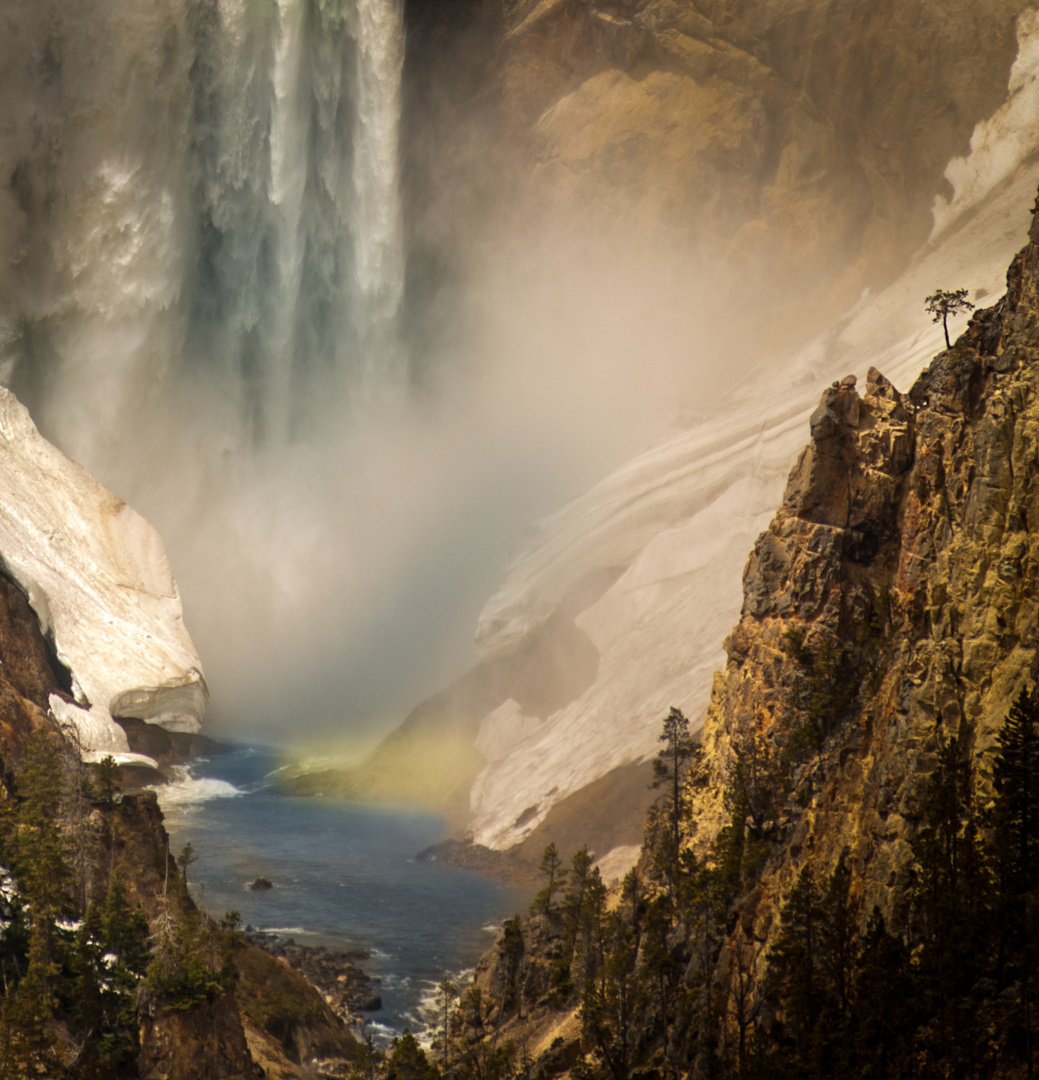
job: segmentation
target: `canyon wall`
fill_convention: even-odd
[[[768,307],[772,334],[783,320],[791,279],[813,294],[786,329],[796,336],[812,321],[819,328],[869,286],[888,283],[931,232],[931,204],[948,190],[943,175],[950,158],[966,153],[974,127],[1001,104],[1017,50],[1016,19],[1033,8],[1026,0],[960,0],[939,10],[925,2],[808,0],[617,0],[486,0],[459,5],[413,0],[406,5],[408,27],[405,142],[416,304],[430,304],[423,267],[438,268],[450,293],[452,267],[461,275],[482,235],[476,222],[489,219],[498,233],[511,227],[575,235],[618,228],[697,247],[734,286],[751,278],[759,307]]]
[[[1033,823],[1014,820],[1013,849],[1006,845],[1006,804],[1028,801],[1028,773],[1007,780],[1017,748],[1007,722],[1015,701],[1024,730],[1035,724],[1034,690],[1039,674],[1036,520],[1039,513],[1039,220],[1037,216],[1008,272],[1006,296],[973,316],[965,332],[901,392],[876,368],[832,382],[809,417],[810,440],[790,471],[780,507],[754,545],[743,574],[741,615],[725,642],[726,668],[716,676],[702,736],[676,800],[665,794],[649,819],[637,869],[608,898],[576,856],[570,878],[505,927],[474,977],[496,1039],[523,1041],[539,1075],[613,1075],[619,1060],[630,1074],[778,1076],[894,1075],[896,1058],[913,1074],[1013,1077],[1027,1074],[1029,935],[1007,868]],[[957,964],[935,965],[937,956],[959,956]],[[602,931],[579,944],[586,924]],[[463,1006],[460,1028],[475,1028]],[[841,968],[843,992],[829,981]]]
[[[127,736],[147,750],[206,744],[197,734],[209,691],[183,620],[179,595],[159,536],[147,522],[41,437],[15,395],[0,389],[0,774],[2,906],[0,964],[4,971],[3,1066],[13,1074],[251,1080],[259,1074],[302,1079],[312,1058],[348,1059],[357,1045],[341,1020],[300,974],[223,929],[196,908],[170,843],[154,791],[137,784],[158,779],[156,759],[131,750]]]
[[[599,855],[616,846],[616,868],[636,857],[639,817],[650,799],[647,764],[669,706],[680,706],[700,726],[715,672],[725,661],[719,645],[738,615],[744,554],[769,520],[806,431],[818,384],[878,367],[899,387],[907,388],[940,345],[941,329],[928,324],[922,299],[939,284],[968,286],[975,301],[1000,295],[1007,263],[1028,231],[1027,204],[1035,185],[1036,17],[1025,5],[958,4],[941,16],[897,5],[765,4],[745,5],[637,4],[606,7],[574,2],[498,7],[484,2],[445,11],[432,2],[408,7],[415,24],[405,87],[435,88],[427,103],[433,133],[461,114],[512,132],[501,191],[482,189],[473,213],[493,216],[494,198],[515,200],[510,212],[564,205],[576,214],[637,218],[647,208],[672,230],[692,229],[700,207],[726,238],[718,273],[743,265],[734,254],[742,243],[771,280],[788,286],[802,257],[825,278],[838,250],[856,293],[868,281],[873,287],[814,338],[804,328],[836,309],[812,287],[786,295],[808,341],[785,349],[784,331],[767,321],[755,345],[765,353],[719,408],[679,415],[649,448],[528,532],[480,618],[476,636],[481,664],[457,685],[422,705],[367,763],[348,776],[322,775],[313,784],[392,798],[409,791],[448,812],[479,844],[536,855],[549,839],[572,837],[582,791],[612,775],[618,827],[595,832]],[[767,165],[725,160],[709,140],[676,163],[663,148],[701,137],[705,113],[694,95],[711,93],[728,103],[718,117],[760,106],[761,124],[748,144],[772,147]],[[433,181],[413,227],[424,243],[433,244],[437,184],[453,177],[466,193],[465,155],[436,157],[423,140],[411,143],[411,174]],[[770,305],[750,270],[739,283],[731,334],[713,355],[718,365],[744,364],[745,326]],[[463,41],[470,45],[467,82],[455,86],[435,61]],[[686,87],[673,99],[648,93],[660,81]],[[427,765],[446,746],[451,765]],[[595,147],[619,164],[611,172]],[[955,73],[973,71],[970,88]],[[421,172],[431,159],[441,172]]]

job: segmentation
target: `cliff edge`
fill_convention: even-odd
[[[1039,217],[1033,217],[1028,243],[1012,262],[1003,299],[973,316],[963,336],[936,357],[905,394],[872,367],[861,390],[854,375],[833,382],[810,417],[810,441],[790,473],[780,508],[755,544],[744,571],[742,616],[728,639],[698,749],[674,733],[661,758],[663,776],[685,775],[651,812],[638,865],[610,897],[585,852],[577,852],[565,880],[546,854],[546,887],[527,918],[510,921],[476,975],[476,995],[462,998],[457,1024],[463,1038],[472,1036],[474,1020],[526,1045],[539,1075],[639,1075],[1024,1077],[1033,1070],[1031,1005],[1039,827],[1029,800],[1039,744],[1039,242]]]

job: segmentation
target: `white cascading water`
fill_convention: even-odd
[[[331,401],[338,408],[349,398],[365,409],[373,398],[392,396],[403,388],[404,372],[394,333],[402,295],[403,261],[397,162],[402,37],[400,5],[394,0],[357,0],[356,4],[282,0],[266,12],[247,0],[220,0],[218,34],[208,30],[197,41],[191,153],[199,278],[190,284],[189,355],[232,366],[231,385],[239,390],[244,420],[255,442],[279,445],[308,431]]]
[[[190,382],[211,407],[236,411],[224,424],[255,444],[281,445],[320,423],[320,411],[353,399],[361,405],[401,393],[407,372],[394,333],[404,280],[397,156],[402,36],[400,0],[282,0],[270,5],[244,0],[171,0],[152,6],[97,1],[80,10],[16,3],[8,14],[7,49],[31,49],[16,88],[21,129],[0,133],[0,155],[18,176],[20,208],[3,220],[6,254],[27,250],[3,299],[3,373],[27,397],[42,424],[72,452],[90,459],[149,391],[183,397]]]
[[[315,626],[314,610],[341,610],[364,554],[344,551],[344,509],[355,495],[342,486],[386,486],[357,476],[359,452],[346,435],[385,423],[407,396],[408,370],[397,332],[404,272],[398,153],[403,37],[401,0],[84,0],[10,0],[0,16],[0,379],[24,400],[44,434],[155,522],[165,537],[215,695],[254,680],[256,667],[271,674],[306,632],[334,636],[336,625]]]

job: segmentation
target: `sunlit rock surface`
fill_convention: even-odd
[[[74,696],[84,708],[78,709],[53,696],[51,704],[59,721],[76,728],[84,751],[104,751],[132,760],[123,730],[111,720],[112,715],[137,717],[174,731],[198,731],[208,696],[202,666],[183,622],[181,602],[160,537],[149,523],[39,435],[28,413],[12,393],[0,387],[0,556],[8,573],[23,587],[46,635],[52,640],[58,657],[71,673]]]
[[[621,208],[703,235],[715,232],[749,258],[765,250],[782,261],[786,275],[829,276],[851,288],[865,265],[894,267],[924,239],[926,210],[945,164],[975,124],[998,105],[1000,86],[988,77],[998,66],[1002,80],[1014,57],[1014,20],[1034,7],[1030,0],[963,0],[939,6],[907,0],[760,0],[751,4],[730,0],[632,0],[624,5],[587,0],[519,0],[506,6],[501,62],[504,119],[532,139],[535,182],[543,199],[570,198],[573,210],[609,220]]]
[[[947,173],[954,193],[935,206],[935,232],[898,281],[874,297],[866,296],[846,320],[801,352],[760,369],[720,416],[674,432],[539,526],[535,540],[512,561],[503,584],[484,609],[476,636],[484,659],[505,657],[532,639],[577,582],[596,569],[611,567],[624,572],[576,621],[599,650],[598,674],[592,685],[562,709],[545,717],[523,716],[510,745],[506,742],[501,709],[487,717],[481,730],[482,744],[493,749],[471,792],[472,830],[476,842],[502,849],[522,841],[560,800],[620,764],[655,754],[661,721],[671,704],[682,708],[699,728],[710,693],[713,673],[724,666],[723,640],[740,616],[742,570],[755,539],[771,518],[796,455],[805,442],[820,386],[854,372],[862,380],[873,365],[904,390],[943,344],[941,328],[929,325],[922,299],[937,287],[968,287],[974,300],[990,304],[1004,290],[1005,267],[1026,236],[1038,169],[1029,159],[1036,143],[1037,83],[1036,19],[1021,20],[1019,53],[1005,104],[976,131],[971,155],[952,162]]]

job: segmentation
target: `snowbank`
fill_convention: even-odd
[[[124,732],[111,720],[112,715],[137,717],[175,731],[198,731],[208,697],[202,666],[183,622],[181,603],[161,540],[151,525],[40,436],[28,413],[12,393],[0,387],[0,557],[6,570],[25,590],[44,633],[52,637],[58,657],[71,671],[76,700],[84,709],[51,705],[60,721],[76,728],[85,751],[128,753]]]

